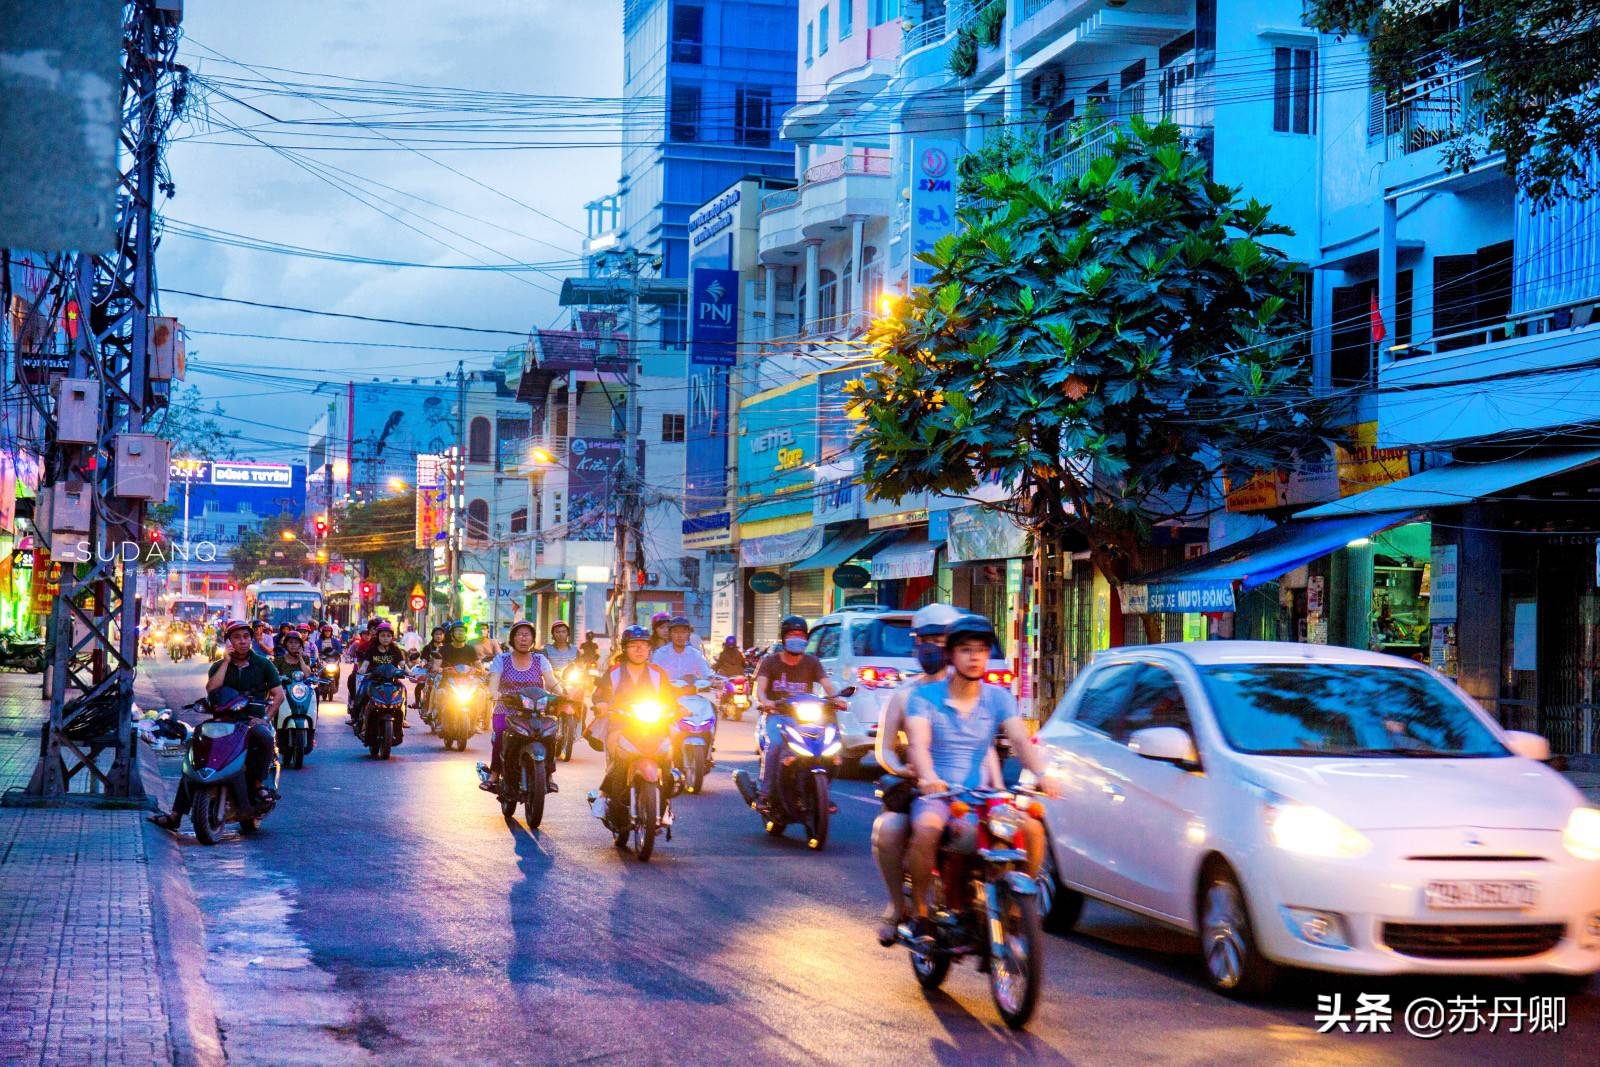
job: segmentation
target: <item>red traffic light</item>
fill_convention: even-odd
[[[232,592],[236,591],[236,584],[232,581],[228,582],[226,587],[228,592]]]
[[[374,593],[374,584],[370,582],[362,582],[360,588],[361,594],[363,598],[371,598]]]
[[[315,531],[319,536],[325,534],[328,529],[328,523],[326,518],[319,516],[314,521],[314,527]]]

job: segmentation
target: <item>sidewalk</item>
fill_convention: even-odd
[[[193,963],[204,963],[199,927],[176,850],[135,811],[0,808],[0,1065],[221,1063],[214,1016],[208,1020],[203,981],[187,973]],[[0,790],[25,785],[38,753],[38,731],[44,707],[36,675],[0,674]]]

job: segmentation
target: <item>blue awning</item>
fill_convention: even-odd
[[[870,557],[874,547],[896,535],[891,531],[863,531],[863,532],[839,534],[826,543],[822,549],[811,556],[793,565],[795,571],[819,569],[830,570],[859,557]]]
[[[1403,511],[1308,521],[1293,520],[1196,559],[1125,584],[1121,590],[1124,611],[1137,614],[1234,611],[1234,583],[1246,589],[1271,581],[1294,569],[1346,545],[1410,518],[1413,512]]]
[[[1600,461],[1600,448],[1550,455],[1525,456],[1489,462],[1458,461],[1304,511],[1295,516],[1295,521],[1398,511],[1421,511],[1435,507],[1458,506],[1537,480]]]
[[[930,576],[934,573],[935,559],[939,546],[930,542],[923,536],[898,542],[878,551],[871,561],[870,570],[874,581],[898,580]]]

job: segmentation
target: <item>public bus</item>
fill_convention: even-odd
[[[206,601],[199,597],[174,597],[168,604],[167,614],[173,621],[194,625],[203,623],[206,617],[207,609]]]
[[[250,619],[264,619],[274,628],[284,623],[296,625],[313,622],[323,616],[323,597],[316,585],[299,579],[269,578],[253,583],[246,588],[246,609]]]

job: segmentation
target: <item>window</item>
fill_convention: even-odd
[[[692,142],[698,140],[701,112],[701,88],[697,85],[674,84],[671,90],[669,116],[669,141]]]
[[[528,529],[529,510],[525,506],[512,510],[509,520],[509,532],[515,534],[526,533]]]
[[[484,542],[488,540],[489,526],[489,506],[485,500],[478,498],[469,502],[466,509],[465,538],[471,542]]]
[[[839,0],[839,39],[843,41],[851,36],[853,32],[854,5],[856,0]]]
[[[812,64],[814,57],[814,38],[815,28],[813,22],[809,21],[806,26],[804,61],[807,66]]]
[[[1502,242],[1465,255],[1436,256],[1434,262],[1433,337],[1446,339],[1435,341],[1435,351],[1443,352],[1484,343],[1486,339],[1481,333],[1472,333],[1505,321],[1511,310],[1512,275],[1512,242]],[[1451,338],[1453,332],[1465,335]]]
[[[1372,307],[1377,295],[1378,280],[1374,279],[1353,286],[1335,287],[1332,293],[1331,354],[1330,378],[1335,387],[1366,382],[1371,377],[1374,348],[1411,344],[1412,337],[1413,272],[1407,269],[1396,275],[1396,308],[1392,316],[1386,308],[1382,311],[1385,339],[1374,344]]]
[[[830,10],[825,3],[818,13],[817,53],[819,56],[827,53],[829,46],[829,32]]]
[[[1122,711],[1127,690],[1137,671],[1137,664],[1120,663],[1099,668],[1089,677],[1079,698],[1073,721],[1078,725],[1109,733],[1111,724]]]
[[[811,654],[823,659],[838,658],[840,647],[841,627],[838,623],[819,625],[813,629],[807,649]]]
[[[871,26],[877,26],[901,15],[902,0],[869,0],[869,22]]]
[[[665,443],[680,443],[685,441],[685,430],[686,418],[685,414],[663,413],[662,422],[661,440]]]
[[[491,425],[489,419],[482,417],[476,417],[471,420],[469,431],[468,460],[473,463],[488,463],[492,461],[491,446]]]
[[[757,147],[770,147],[772,140],[772,95],[770,89],[740,87],[735,89],[735,140],[738,144]]]
[[[673,61],[687,63],[698,64],[702,62],[703,29],[704,12],[702,7],[680,4],[674,8],[671,57]]]
[[[876,619],[864,624],[858,624],[853,627],[852,638],[855,654],[863,656],[879,656],[909,658],[914,656],[914,642],[910,630],[910,619],[906,617]]]
[[[1113,739],[1126,744],[1134,732],[1143,729],[1166,726],[1177,727],[1193,734],[1186,705],[1176,679],[1171,673],[1162,667],[1148,664],[1141,666],[1132,686],[1132,690],[1124,711],[1109,731]]]
[[[531,435],[531,418],[498,418],[495,425],[497,465],[502,467],[509,462],[514,462],[524,453],[526,443]]]
[[[1314,65],[1314,50],[1310,48],[1279,47],[1274,49],[1274,94],[1273,131],[1297,134],[1309,134],[1313,132],[1313,96],[1312,81]]]

